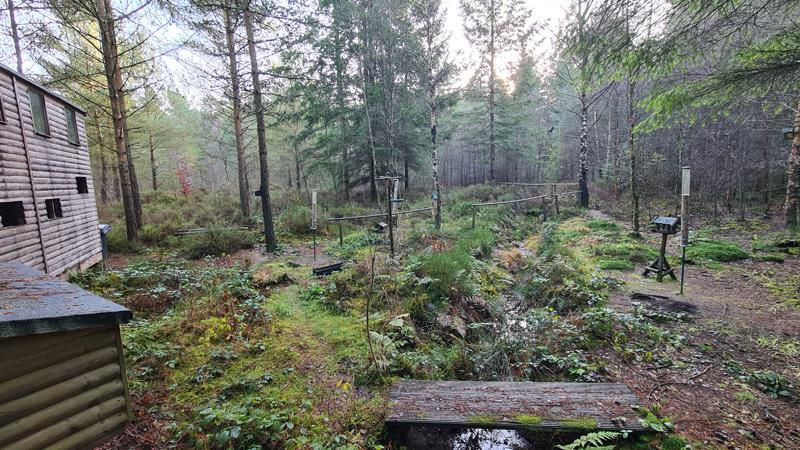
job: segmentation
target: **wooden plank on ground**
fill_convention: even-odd
[[[623,430],[640,431],[651,430],[640,425],[631,407],[642,403],[624,383],[554,383],[434,381],[400,380],[391,388],[389,408],[386,421],[387,425],[404,427],[413,426],[468,428],[532,429],[547,430],[573,430],[580,427],[570,420],[582,419],[583,424],[596,422],[596,430]],[[627,424],[615,419],[621,416],[628,417]]]

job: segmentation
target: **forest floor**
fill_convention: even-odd
[[[608,306],[621,312],[631,312],[636,303],[688,315],[688,322],[663,324],[686,336],[692,344],[669,358],[686,364],[681,368],[659,362],[622,364],[617,374],[647,405],[659,404],[662,415],[671,417],[678,433],[696,442],[714,442],[729,448],[764,445],[768,447],[800,448],[800,406],[796,400],[774,399],[743,382],[731,377],[731,366],[736,365],[743,371],[774,372],[795,380],[800,379],[800,315],[796,306],[786,305],[785,300],[775,296],[760,282],[755,280],[759,273],[778,271],[777,277],[800,273],[800,262],[795,258],[782,263],[748,261],[726,265],[725,269],[717,270],[691,266],[686,269],[684,294],[680,295],[680,282],[667,279],[662,283],[642,277],[639,271],[617,274],[625,283],[617,292],[612,293]]]
[[[630,358],[606,346],[599,347],[593,358],[605,361],[606,371],[601,381],[627,383],[648,408],[675,425],[677,434],[694,443],[696,448],[800,448],[800,403],[788,382],[800,380],[800,310],[795,299],[787,298],[786,284],[798,283],[800,268],[798,257],[787,255],[783,263],[746,260],[731,263],[691,265],[686,266],[684,293],[680,294],[680,264],[676,239],[670,239],[668,257],[679,277],[678,282],[667,278],[662,282],[640,275],[643,269],[604,271],[623,283],[609,293],[608,308],[621,313],[632,313],[640,307],[679,314],[680,320],[667,320],[657,326],[687,338],[683,348],[636,349],[659,356],[650,359]],[[292,281],[300,292],[311,284],[310,277],[301,279],[299,274],[339,260],[327,253],[325,244],[318,243],[316,260],[312,246],[298,242],[285,245],[277,255],[264,255],[261,249],[246,250],[228,257],[207,259],[206,263],[225,268],[250,263],[269,271],[278,264],[299,265]],[[126,434],[105,445],[105,449],[166,448],[164,437],[168,434],[161,415],[150,412],[154,403],[166,401],[150,391],[134,392],[134,408],[138,416]],[[751,242],[752,232],[730,233],[725,239]],[[109,266],[119,268],[128,263],[127,258],[112,255]],[[647,235],[647,245],[656,248],[661,235]],[[606,215],[593,210],[586,219],[608,219]],[[770,396],[784,389],[791,391],[791,396]],[[308,341],[324,339],[309,332]],[[351,377],[335,375],[325,382]],[[373,391],[370,395],[387,395],[387,391]],[[294,312],[301,316],[303,307],[296,306]],[[778,374],[780,379],[771,378],[769,374]],[[523,246],[518,242],[507,246]]]

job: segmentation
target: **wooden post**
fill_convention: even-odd
[[[665,259],[665,254],[668,237],[667,233],[662,235],[662,240],[659,253],[658,268],[657,277],[657,281],[660,282],[663,280],[663,275]]]
[[[400,214],[393,214],[399,210],[399,202],[391,202],[391,208],[393,213],[392,218],[396,221],[397,239],[399,245],[400,229]],[[399,191],[399,179],[395,179],[393,183],[394,190],[392,199],[398,199]]]
[[[560,213],[558,201],[558,197],[556,194],[556,187],[554,184],[552,187],[552,196],[554,200],[553,200],[555,207],[556,214],[559,215]]]
[[[546,201],[546,197],[543,196],[542,199],[542,203],[543,221],[546,222],[547,220],[547,212]]]
[[[340,242],[340,246],[344,245],[343,244],[343,238],[342,225],[342,221],[338,221]]]
[[[689,221],[690,179],[691,168],[688,166],[682,168],[682,197],[681,220],[681,243],[680,245],[682,249],[681,268],[681,283],[680,294],[683,295],[685,264],[685,255],[686,249],[689,245]]]
[[[311,208],[312,222],[311,227],[313,234],[314,261],[316,259],[316,240],[317,218],[317,190],[312,188],[312,204]]]
[[[473,204],[472,211],[472,229],[475,229],[476,208]]]
[[[387,177],[385,178],[385,182],[387,190],[387,200],[388,204],[387,211],[387,216],[389,229],[390,251],[390,257],[394,258],[394,250],[393,227],[393,223],[392,212],[393,206],[391,201],[392,197],[392,181],[390,173],[387,172]]]

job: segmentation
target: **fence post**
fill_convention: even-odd
[[[338,221],[339,228],[340,246],[343,246],[343,238],[342,225],[342,221]]]
[[[476,208],[473,204],[472,209],[473,209],[472,214],[472,229],[475,229],[475,220],[476,212]]]
[[[547,222],[547,214],[546,197],[543,196],[542,199],[542,206],[543,218],[543,222]]]

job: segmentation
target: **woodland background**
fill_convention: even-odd
[[[140,191],[168,191],[240,194],[241,220],[273,221],[268,195],[252,210],[254,188],[293,190],[309,203],[310,189],[317,188],[332,205],[354,198],[378,200],[374,178],[389,172],[402,178],[404,189],[432,190],[488,182],[581,182],[582,204],[588,207],[590,183],[597,195],[630,201],[633,230],[638,230],[639,198],[664,200],[678,208],[680,166],[692,166],[694,208],[733,213],[782,211],[791,227],[797,224],[799,141],[787,142],[780,130],[794,125],[798,92],[799,4],[784,0],[707,1],[701,0],[576,0],[564,4],[564,18],[558,23],[537,22],[536,9],[521,0],[463,2],[458,5],[470,51],[452,48],[441,0],[210,1],[100,0],[9,0],[2,11],[3,46],[0,60],[84,106],[99,202],[125,201],[128,240],[136,242],[142,224]]]

